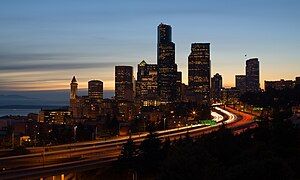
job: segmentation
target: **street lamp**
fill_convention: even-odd
[[[74,141],[76,141],[76,136],[77,130],[77,126],[74,126],[73,133],[74,137]]]

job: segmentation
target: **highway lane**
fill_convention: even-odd
[[[11,171],[23,169],[29,168],[33,165],[41,168],[49,164],[55,165],[55,162],[58,166],[62,163],[67,163],[68,160],[75,161],[85,160],[96,158],[115,158],[115,154],[119,154],[121,150],[122,145],[127,141],[128,137],[125,137],[118,140],[113,140],[106,142],[103,144],[93,144],[92,146],[75,148],[64,150],[33,154],[11,157],[4,158],[0,158],[1,165],[12,169],[8,171]],[[168,130],[158,132],[159,138],[164,138],[168,137],[172,140],[177,139],[185,135],[188,130],[190,136],[198,136],[216,130],[221,125],[219,124],[212,126],[205,126],[197,125]],[[237,116],[230,112],[226,110],[222,111],[230,118],[226,122],[227,124],[231,124],[238,121]],[[134,141],[138,143],[142,141],[146,137],[147,133],[144,133],[140,135],[136,135],[132,137]],[[20,166],[16,166],[17,163]]]
[[[211,119],[217,122],[223,121],[224,119],[224,117],[216,112],[212,111],[211,114],[213,117],[213,119]]]
[[[53,151],[59,150],[76,148],[81,147],[96,145],[104,144],[109,143],[115,143],[123,141],[125,141],[129,138],[126,136],[122,137],[116,137],[102,140],[98,140],[81,142],[71,143],[59,145],[50,146],[40,147],[33,147],[27,148],[32,154],[36,153],[40,153],[44,152]],[[226,119],[221,115],[216,112],[212,111],[211,114],[213,118],[212,120],[213,120],[217,122],[220,122]],[[159,131],[156,133],[160,134],[169,132],[173,132],[179,130],[183,130],[191,127],[192,126],[187,126],[189,127],[184,126],[184,127],[177,128],[163,131]],[[133,139],[137,137],[144,137],[148,134],[146,133],[139,133],[141,134],[131,136]],[[8,150],[0,150],[3,154],[12,151],[11,149],[6,149]],[[197,125],[193,125],[192,128],[193,126],[195,128],[205,126],[200,124],[199,124]]]
[[[65,158],[66,159],[78,156],[83,156],[87,154],[96,153],[96,152],[101,153],[107,151],[107,148],[116,150],[120,150],[120,147],[127,141],[128,137],[120,137],[119,139],[115,139],[102,142],[78,143],[79,147],[76,147],[76,144],[67,145],[68,148],[60,150],[52,151],[44,151],[40,153],[35,153],[26,155],[14,156],[4,158],[0,158],[0,165],[6,168],[15,168],[21,167],[28,166],[32,166],[41,163],[45,164],[53,162],[53,159],[61,159]],[[196,129],[196,132],[200,128],[204,127],[204,125],[197,124],[195,125],[162,131],[158,131],[157,134],[161,137],[165,138],[167,137],[176,138],[176,136],[180,136],[186,134],[187,129],[190,131]],[[146,137],[148,133],[144,133],[130,137],[136,142],[142,141]],[[32,163],[24,163],[28,161],[28,160]],[[63,147],[62,145],[58,147]],[[83,147],[81,146],[86,145]]]
[[[83,151],[96,148],[102,148],[111,145],[109,144],[117,145],[121,145],[128,140],[128,136],[123,136],[125,137],[120,137],[108,140],[102,141],[97,141],[81,142],[68,144],[53,146],[47,147],[43,147],[29,148],[29,150],[35,149],[39,149],[40,153],[32,153],[27,155],[13,156],[8,157],[0,158],[0,160],[5,160],[23,158],[31,158],[36,156],[40,156],[41,154],[46,155],[44,156],[51,155],[57,153],[69,153],[75,150],[79,151]],[[201,124],[195,124],[197,125],[193,125],[187,126],[171,129],[159,131],[156,132],[157,134],[162,136],[166,134],[170,135],[175,132],[186,132],[187,129],[191,130],[193,129],[197,129],[201,127],[202,127],[206,126]],[[144,132],[137,135],[133,135],[130,137],[134,140],[141,139],[139,138],[144,138],[149,134]],[[224,117],[219,114],[215,112],[212,112],[212,115],[215,119],[220,121]]]
[[[234,114],[229,111],[223,109],[219,107],[215,107],[215,109],[227,115],[228,116],[228,120],[223,123],[227,123],[226,124],[236,121],[237,117],[238,119],[237,115]]]
[[[14,156],[0,158],[0,167],[8,169],[15,169],[23,167],[34,166],[41,164],[45,165],[46,164],[55,162],[55,160],[59,161],[64,159],[68,159],[76,157],[83,157],[89,154],[96,153],[100,153],[104,154],[107,150],[120,150],[120,147],[127,141],[128,137],[127,135],[126,137],[122,137],[115,139],[105,141],[76,143],[76,144],[61,145],[53,147],[48,147],[44,149],[39,153],[34,153],[26,155]],[[187,130],[191,130],[196,129],[196,130],[205,126],[205,125],[198,124],[174,129],[159,131],[157,133],[160,137],[164,137],[164,138],[168,137],[175,138],[172,136],[180,136],[185,134]],[[143,140],[149,133],[143,133],[138,135],[134,135],[131,137],[135,142],[139,142]],[[216,112],[214,115],[219,116]],[[56,148],[60,150],[52,150]]]

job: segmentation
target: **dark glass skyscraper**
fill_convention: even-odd
[[[176,86],[177,68],[177,64],[175,64],[175,45],[172,41],[172,31],[171,26],[164,24],[160,24],[158,27],[157,53],[158,76],[158,93],[161,103],[165,104],[166,103],[170,103],[175,101],[176,99],[177,90]]]
[[[133,85],[133,67],[131,66],[115,66],[115,98],[117,101],[120,100],[133,101],[134,96]]]
[[[214,98],[216,100],[220,100],[221,98],[221,90],[223,86],[222,85],[222,76],[218,73],[217,73],[212,77],[211,81],[212,85],[211,83],[211,92],[212,98]]]
[[[251,58],[253,59],[248,59],[246,62],[246,91],[255,92],[259,91],[260,90],[260,86],[259,79],[260,79],[259,74],[259,63],[258,58]]]
[[[211,77],[210,62],[210,43],[193,43],[191,46],[191,52],[188,58],[188,83],[189,89],[194,95],[197,102],[198,103],[209,106],[210,104],[210,81]]]

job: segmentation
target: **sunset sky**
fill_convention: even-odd
[[[80,88],[86,88],[88,79],[98,79],[104,81],[104,89],[109,90],[114,89],[114,65],[133,65],[136,73],[137,64],[143,59],[150,63],[156,63],[156,51],[157,25],[162,22],[172,26],[173,41],[176,46],[176,62],[183,73],[183,82],[187,84],[187,58],[190,52],[190,45],[194,42],[211,42],[212,75],[218,72],[223,76],[224,86],[234,86],[234,74],[245,74],[245,54],[249,57],[259,57],[261,69],[261,87],[264,80],[293,79],[300,74],[300,0],[216,0],[206,1],[198,0],[192,1],[162,0],[100,0],[1,0],[0,5],[0,90],[13,90],[24,91],[35,90],[68,89],[72,76],[76,75]]]

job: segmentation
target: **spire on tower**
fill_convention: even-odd
[[[75,76],[73,76],[71,83],[77,83],[77,81]]]

